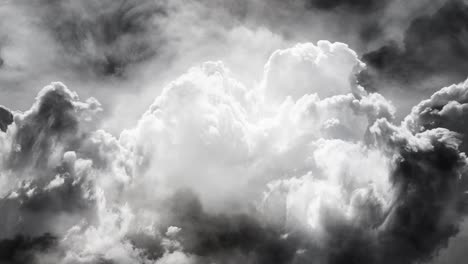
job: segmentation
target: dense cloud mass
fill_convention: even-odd
[[[395,107],[380,94],[366,92],[354,76],[366,67],[346,44],[320,41],[316,44],[305,43],[273,52],[265,65],[260,81],[251,88],[244,84],[221,62],[207,62],[193,68],[166,86],[133,128],[123,131],[118,138],[99,129],[101,105],[93,97],[84,101],[61,83],[53,83],[42,89],[32,107],[24,112],[11,112],[2,108],[4,128],[0,135],[0,207],[2,212],[0,234],[0,260],[5,263],[282,263],[412,263],[430,260],[458,233],[459,223],[467,212],[467,160],[463,125],[454,121],[463,117],[468,89],[465,83],[446,87],[414,107],[410,115],[398,126],[394,120]]]
[[[0,4],[0,263],[124,264],[128,263],[181,264],[223,263],[277,264],[397,264],[462,262],[466,257],[465,242],[468,207],[468,125],[468,81],[467,48],[468,2],[461,0],[380,1],[370,0],[245,0],[239,1],[201,0],[92,0],[18,0]]]

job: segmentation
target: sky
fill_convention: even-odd
[[[109,0],[0,0],[0,263],[122,264],[127,263],[184,264],[271,264],[370,264],[417,263],[440,264],[462,263],[468,256],[468,125],[468,0]]]

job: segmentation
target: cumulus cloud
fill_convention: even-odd
[[[90,186],[92,162],[77,158],[77,154],[83,142],[89,139],[91,117],[100,110],[98,102],[94,99],[90,99],[86,102],[80,102],[76,94],[70,91],[60,83],[53,83],[42,90],[31,109],[23,113],[15,113],[14,122],[2,136],[2,152],[1,159],[2,175],[1,180],[2,184],[1,193],[2,197],[1,208],[5,213],[2,219],[1,237],[9,237],[16,234],[28,236],[40,236],[44,233],[60,234],[69,228],[77,218],[92,218],[93,196],[94,191]]]
[[[353,72],[359,72],[361,67],[363,67],[362,63],[357,63],[358,59],[356,53],[348,48],[346,44],[336,43],[332,44],[326,41],[319,41],[317,46],[310,43],[304,44],[299,44],[291,49],[281,50],[274,52],[265,66],[265,85],[266,93],[271,97],[279,97],[279,100],[284,100],[285,96],[290,96],[295,100],[312,91],[322,98],[345,93],[351,91],[351,86],[355,85],[347,77],[352,78]]]
[[[413,131],[417,132],[440,127],[459,133],[463,140],[462,145],[462,151],[467,152],[468,150],[465,136],[467,131],[466,132],[465,120],[467,104],[467,100],[468,82],[466,81],[459,84],[453,85],[443,88],[435,93],[428,99],[422,101],[412,109],[411,113],[404,121],[405,125]]]
[[[467,82],[448,86],[464,79],[466,1],[365,1],[281,1],[247,0],[228,2],[219,0],[199,1],[36,1],[5,1],[0,10],[0,70],[0,97],[8,99],[0,113],[0,262],[11,263],[286,263],[418,263],[432,260],[458,232],[467,207],[465,104],[467,100]],[[61,79],[83,96],[94,95],[103,101],[103,106],[95,99],[82,100],[62,83],[52,83],[41,90],[29,110],[34,89],[53,79]],[[326,38],[333,41],[294,44]],[[413,107],[408,117],[404,107]],[[338,39],[350,44],[332,43]],[[391,93],[399,89],[399,97]]]
[[[454,109],[454,98],[461,98],[456,104],[463,104],[464,84],[442,89],[429,100],[421,102],[401,125],[394,124],[395,107],[379,93],[367,93],[353,76],[365,67],[354,51],[344,44],[321,41],[316,44],[306,43],[273,52],[256,84],[244,84],[221,62],[207,62],[192,68],[166,86],[133,128],[126,130],[117,138],[99,128],[100,103],[95,99],[82,100],[61,83],[53,83],[42,90],[30,110],[12,113],[12,122],[0,136],[0,192],[1,196],[0,239],[11,250],[0,255],[6,262],[65,263],[272,263],[342,263],[349,260],[358,263],[412,263],[432,258],[457,232],[459,222],[466,212],[466,157],[463,152],[463,138],[447,116],[464,111]],[[430,107],[447,110],[438,116],[441,125],[425,121]]]
[[[224,197],[242,201],[242,197],[252,194],[248,186],[263,185],[266,180],[292,173],[290,161],[299,170],[305,170],[309,167],[307,153],[302,144],[324,137],[360,140],[367,133],[367,129],[376,118],[383,117],[392,118],[393,106],[382,97],[367,94],[348,79],[354,66],[361,64],[346,45],[320,42],[318,46],[311,44],[299,45],[293,48],[273,53],[265,68],[264,80],[257,88],[249,90],[234,78],[222,63],[210,62],[192,69],[167,87],[140,120],[136,129],[125,131],[120,140],[127,144],[134,144],[135,151],[139,156],[139,167],[149,171],[150,178],[142,178],[142,189],[147,189],[147,181],[152,181],[165,192],[161,186],[176,187],[191,187],[201,198],[202,202],[208,202],[217,208]],[[331,79],[335,79],[335,89],[331,94],[323,85]],[[291,74],[280,76],[282,82],[274,80],[279,77],[274,73],[284,68],[289,69]],[[333,67],[343,75],[333,75],[331,71]],[[300,84],[304,87],[289,86],[287,82]],[[278,54],[283,54],[283,60],[277,60]],[[353,95],[352,89],[361,94]],[[270,171],[278,176],[264,172]],[[145,193],[140,190],[138,195]]]

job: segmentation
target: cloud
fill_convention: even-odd
[[[448,86],[436,92],[428,99],[422,101],[412,109],[411,113],[404,121],[405,125],[413,131],[422,131],[442,127],[458,133],[462,139],[461,150],[466,153],[468,150],[467,146],[468,142],[466,136],[467,132],[464,123],[465,117],[467,113],[467,100],[468,82],[466,81],[459,84]]]
[[[99,76],[125,76],[127,69],[133,65],[149,59],[158,52],[158,41],[157,36],[161,34],[155,21],[159,17],[164,17],[166,12],[164,4],[153,1],[122,1],[37,1],[32,12],[40,12],[42,25],[49,33],[61,48],[61,53],[66,61],[84,72],[88,71]]]
[[[396,261],[409,263],[412,259],[427,260],[442,247],[446,246],[449,238],[458,232],[459,219],[466,214],[466,197],[465,192],[467,187],[466,176],[466,157],[464,153],[460,153],[458,149],[460,142],[455,133],[443,128],[436,128],[411,135],[402,128],[396,130],[385,121],[379,121],[372,130],[379,135],[390,133],[390,137],[386,137],[387,145],[400,153],[393,159],[393,171],[391,180],[396,189],[394,204],[384,224],[384,241],[390,244],[384,244],[384,250],[388,250],[389,254],[394,254],[394,250],[401,250],[403,253],[397,257]]]
[[[49,234],[44,234],[44,235],[32,238],[31,237],[17,236],[12,239],[8,239],[0,240],[0,261],[3,263],[37,263],[37,259],[36,256],[38,253],[45,252],[56,246],[57,243],[56,238]]]
[[[60,159],[64,152],[77,148],[85,136],[87,131],[92,124],[92,116],[101,110],[100,105],[95,99],[91,98],[86,102],[80,102],[77,95],[69,90],[60,83],[54,83],[42,90],[36,99],[35,103],[30,110],[22,114],[17,114],[15,118],[15,126],[10,134],[12,138],[10,155],[6,164],[8,168],[25,169],[29,165],[35,168],[42,166],[47,166],[51,163],[55,164],[58,162],[50,160],[56,158]]]
[[[246,0],[229,3],[220,0],[200,1],[136,1],[130,0],[108,1],[54,1],[36,0],[32,1],[10,1],[0,6],[3,22],[0,28],[1,56],[4,62],[0,72],[0,81],[5,89],[0,89],[0,96],[12,98],[3,104],[12,109],[27,110],[31,104],[30,98],[34,97],[43,85],[56,80],[61,80],[85,97],[94,96],[99,98],[105,109],[105,123],[101,126],[114,135],[118,135],[121,130],[133,127],[140,114],[165,85],[192,66],[208,60],[222,60],[245,85],[251,86],[258,82],[264,62],[274,50],[287,48],[298,42],[325,40],[347,42],[359,54],[373,48],[389,37],[400,35],[410,17],[426,13],[436,7],[440,1],[419,1],[415,2],[391,1],[371,12],[353,11],[353,5],[361,6],[360,1],[341,3],[332,11],[304,8],[304,1],[280,1]],[[142,103],[129,109],[126,105],[132,99]]]
[[[344,9],[356,12],[361,12],[365,13],[369,12],[374,11],[385,6],[388,1],[363,0],[353,0],[349,1],[341,0],[333,0],[329,1],[325,0],[310,0],[306,1],[306,6],[324,10],[331,10],[343,8]]]
[[[237,261],[244,261],[248,263],[270,263],[274,261],[278,263],[289,263],[296,258],[296,250],[301,242],[291,238],[285,238],[280,230],[267,226],[253,216],[245,214],[211,214],[206,212],[196,196],[189,191],[179,191],[172,199],[169,215],[173,215],[170,222],[180,228],[176,237],[184,251],[198,257],[200,262],[211,261],[233,263]]]
[[[133,128],[126,130],[117,138],[99,128],[100,104],[94,99],[82,100],[61,83],[53,83],[42,90],[31,108],[24,112],[13,112],[13,122],[0,137],[0,208],[4,216],[0,217],[0,239],[9,243],[21,235],[28,242],[49,233],[55,242],[44,248],[26,247],[10,258],[24,257],[42,263],[200,263],[211,262],[234,263],[342,263],[349,260],[359,263],[410,263],[431,258],[457,233],[459,222],[466,213],[466,156],[459,149],[462,139],[451,125],[425,126],[425,109],[437,104],[445,104],[452,108],[454,97],[463,103],[464,84],[442,89],[428,101],[423,101],[400,126],[393,124],[395,107],[379,93],[367,93],[353,77],[364,65],[346,44],[321,41],[316,44],[306,43],[273,52],[256,84],[251,87],[241,81],[221,62],[207,62],[192,68],[166,86]],[[448,119],[455,111],[446,111]]]
[[[13,114],[6,108],[2,106],[0,106],[0,130],[4,132],[6,132],[6,131],[8,127],[13,121]]]
[[[441,128],[413,134],[404,127],[399,127],[389,124],[387,120],[381,119],[375,123],[371,130],[378,143],[378,148],[334,140],[321,142],[320,148],[315,151],[314,158],[319,166],[319,170],[299,177],[272,182],[265,198],[264,205],[275,222],[279,221],[290,232],[309,232],[312,245],[319,246],[322,259],[313,254],[310,259],[323,263],[341,263],[350,259],[359,263],[412,263],[431,259],[438,251],[446,246],[449,239],[457,233],[459,222],[466,213],[466,156],[457,149],[460,142],[455,133]],[[306,252],[315,251],[313,247],[303,247]],[[374,170],[363,172],[362,167]],[[345,158],[352,154],[353,159]]]
[[[1,139],[2,151],[2,160],[0,165],[4,174],[1,178],[1,193],[0,206],[5,213],[1,220],[0,237],[7,238],[17,234],[28,236],[39,236],[46,232],[54,235],[61,235],[73,225],[85,219],[89,222],[93,222],[94,198],[94,191],[92,181],[92,161],[82,156],[81,149],[85,141],[90,140],[92,121],[91,117],[101,110],[99,104],[95,99],[90,99],[85,102],[79,101],[78,96],[69,90],[62,83],[54,83],[42,89],[31,109],[23,113],[19,112],[14,113],[14,121]]]
[[[381,117],[392,118],[393,106],[380,95],[368,95],[348,78],[354,66],[360,64],[353,52],[344,45],[320,41],[317,46],[310,44],[298,45],[293,48],[274,52],[266,66],[262,83],[255,89],[247,90],[221,62],[210,62],[194,68],[167,86],[140,120],[136,128],[123,133],[121,140],[124,145],[129,144],[137,155],[141,178],[135,180],[141,187],[135,195],[146,197],[145,192],[153,193],[155,189],[148,189],[148,181],[157,186],[161,195],[169,189],[191,187],[208,208],[224,207],[221,197],[243,204],[247,195],[258,195],[258,191],[250,190],[260,187],[269,179],[291,173],[290,162],[299,170],[311,167],[306,160],[309,149],[302,145],[322,137],[342,138],[360,140],[375,119]],[[281,77],[275,73],[283,68],[288,70]],[[332,68],[343,74],[333,74]],[[362,94],[353,96],[352,90]],[[336,85],[325,86],[329,81]],[[331,86],[336,90],[327,91]],[[290,86],[288,82],[299,86]],[[192,172],[187,176],[186,171]]]
[[[0,27],[0,78],[10,104],[29,103],[24,88],[29,81],[35,87],[51,77],[65,80],[82,95],[97,94],[115,116],[101,124],[101,104],[95,99],[82,100],[61,83],[53,83],[40,91],[30,110],[22,112],[0,107],[0,255],[1,262],[72,263],[304,263],[411,263],[431,260],[455,236],[466,213],[467,199],[465,118],[466,82],[446,87],[416,105],[401,124],[396,124],[405,99],[412,105],[421,98],[409,98],[414,90],[429,94],[441,86],[464,79],[464,38],[466,6],[462,1],[418,1],[277,1],[249,0],[226,3],[222,1],[55,1],[9,2],[0,7],[3,22]],[[405,86],[402,97],[390,102],[392,86]],[[347,41],[350,45],[328,41],[292,44],[322,38]],[[127,127],[117,138],[102,129],[110,127],[118,132]],[[360,52],[374,50],[360,58]],[[196,65],[182,75],[188,65]],[[397,42],[387,45],[389,38]]]
[[[295,100],[312,91],[322,98],[345,93],[355,89],[351,80],[345,77],[352,76],[353,71],[358,72],[363,65],[359,61],[355,52],[349,49],[347,45],[340,43],[331,43],[327,41],[319,41],[316,46],[310,43],[304,44],[299,44],[293,48],[282,50],[278,50],[272,54],[265,66],[265,79],[264,79],[267,96],[274,97],[279,97],[279,100],[284,100],[285,96],[290,96]]]
[[[434,13],[415,17],[404,33],[404,39],[402,44],[390,43],[363,55],[362,59],[367,65],[369,69],[360,75],[362,85],[372,90],[382,90],[391,84],[402,89],[428,90],[432,92],[445,85],[462,81],[466,78],[467,61],[466,44],[466,22],[468,18],[468,7],[464,1],[448,1]]]

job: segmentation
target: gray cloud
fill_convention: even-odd
[[[17,131],[11,145],[12,152],[8,160],[8,166],[15,169],[23,169],[28,166],[32,166],[35,168],[41,168],[50,164],[50,158],[53,158],[53,153],[59,148],[62,154],[67,151],[77,149],[86,136],[86,131],[92,120],[91,118],[95,113],[100,111],[100,104],[94,99],[90,99],[84,103],[78,101],[78,96],[59,83],[54,83],[46,88],[40,93],[31,109],[23,114],[20,114],[16,120]]]
[[[235,263],[242,260],[247,263],[295,263],[295,259],[300,258],[296,253],[300,248],[301,244],[306,245],[306,240],[304,236],[300,241],[300,234],[297,238],[293,235],[289,237],[284,236],[284,230],[270,226],[258,219],[254,216],[246,214],[211,214],[206,212],[197,197],[190,190],[178,191],[170,202],[170,208],[168,213],[171,225],[179,227],[182,229],[178,237],[184,250],[199,257],[201,262],[220,261],[224,263]]]
[[[157,53],[163,39],[157,21],[158,17],[166,17],[166,11],[163,2],[153,1],[53,1],[38,1],[32,12],[39,12],[44,29],[48,31],[63,50],[59,51],[67,62],[76,67],[81,71],[101,76],[125,76],[128,67],[150,59]]]
[[[373,90],[385,90],[386,84],[391,83],[404,89],[414,89],[434,91],[441,86],[464,80],[468,73],[468,67],[467,60],[468,56],[466,43],[467,37],[468,5],[461,0],[448,1],[438,10],[433,14],[415,17],[405,32],[403,44],[391,43],[383,46],[376,50],[363,55],[363,61],[368,64],[369,69],[361,74],[361,82],[367,88]]]
[[[468,153],[468,148],[467,127],[465,123],[467,113],[468,93],[467,95],[468,83],[466,80],[465,82],[455,85],[448,86],[435,93],[428,99],[424,100],[413,108],[411,113],[405,120],[405,125],[409,127],[412,131],[418,131],[432,129],[439,127],[448,129],[452,131],[457,132],[462,140],[461,151]]]
[[[11,136],[10,142],[3,141],[8,150],[3,153],[2,160],[2,170],[9,171],[6,186],[10,182],[12,188],[1,196],[0,207],[4,213],[1,219],[0,237],[8,238],[18,234],[26,236],[39,236],[46,232],[54,235],[62,235],[67,229],[85,219],[91,224],[94,220],[95,202],[93,185],[86,164],[75,164],[82,143],[89,139],[89,130],[92,115],[99,111],[99,103],[92,99],[85,102],[79,101],[77,95],[71,92],[60,83],[54,83],[46,88],[40,93],[31,109],[23,113],[15,113],[15,121],[10,127],[7,134]]]
[[[375,11],[380,8],[382,8],[390,1],[362,0],[333,0],[329,1],[325,0],[306,0],[306,6],[323,10],[328,10],[328,11],[342,8],[348,11],[353,12],[360,12],[365,13]]]
[[[36,237],[23,236],[19,235],[11,239],[6,239],[0,240],[0,263],[16,264],[37,263],[36,254],[50,250],[56,246],[57,242],[56,238],[49,234],[44,234],[44,235]]]
[[[418,133],[408,138],[394,130],[384,122],[376,123],[374,129],[379,134],[391,132],[386,139],[395,138],[386,144],[398,152],[394,162],[394,169],[391,180],[396,189],[396,198],[386,220],[383,224],[382,241],[383,256],[399,263],[412,263],[416,260],[423,261],[430,259],[436,252],[447,245],[448,239],[457,233],[460,219],[466,214],[467,199],[465,192],[468,187],[466,176],[466,156],[458,150],[459,139],[456,134],[445,129],[439,128]],[[415,137],[415,141],[420,143],[411,142],[411,137]]]
[[[8,127],[13,121],[13,114],[6,108],[2,106],[0,106],[0,130],[4,132],[6,132],[6,131]]]

